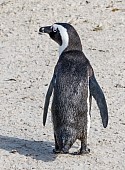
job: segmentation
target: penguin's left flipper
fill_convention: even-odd
[[[106,102],[104,94],[97,81],[96,80],[95,75],[94,77],[94,73],[89,79],[89,86],[91,95],[93,96],[97,103],[98,107],[100,111],[101,116],[104,129],[105,128],[106,128],[108,124],[108,111]]]
[[[51,81],[46,95],[44,107],[43,118],[43,125],[45,126],[46,121],[47,117],[48,110],[51,94],[52,96],[53,88],[54,88],[53,83],[54,79],[53,77]]]

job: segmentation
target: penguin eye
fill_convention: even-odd
[[[57,28],[52,27],[54,28],[52,29],[55,34],[57,32]]]

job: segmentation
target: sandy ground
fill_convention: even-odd
[[[51,170],[55,169],[66,170],[114,170],[125,170],[125,0],[107,0],[106,1],[94,0],[90,1],[74,0],[43,1],[37,0],[0,0],[0,169],[3,170]],[[51,40],[47,35],[38,35],[39,27],[53,24],[55,22],[67,22],[72,20],[72,23],[77,30],[81,38],[83,49],[87,57],[90,61],[94,69],[96,77],[104,92],[107,100],[109,111],[109,125],[105,130],[102,126],[99,111],[93,99],[92,111],[91,126],[88,144],[91,149],[91,154],[82,156],[64,155],[54,155],[52,152],[54,145],[53,131],[51,119],[51,112],[49,111],[46,127],[42,126],[42,118],[44,101],[49,82],[52,76],[54,67],[58,59],[58,45]],[[80,146],[78,140],[74,145],[71,151],[76,151]]]

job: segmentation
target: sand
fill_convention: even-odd
[[[104,1],[96,0],[89,1],[75,0],[53,1],[27,0],[0,0],[0,170],[7,170],[75,170],[125,170],[125,0],[108,0]],[[105,129],[103,128],[98,108],[93,99],[91,125],[88,143],[91,153],[87,155],[79,156],[74,156],[70,154],[66,155],[54,155],[52,151],[54,144],[53,130],[51,118],[51,110],[49,109],[47,124],[43,127],[42,122],[43,106],[48,85],[52,76],[54,67],[58,59],[58,45],[50,39],[48,35],[38,35],[38,31],[41,26],[51,25],[56,22],[70,22],[77,30],[80,36],[83,46],[83,50],[93,67],[97,79],[105,94],[109,111],[109,126]],[[78,140],[74,145],[70,152],[79,150],[80,145]]]

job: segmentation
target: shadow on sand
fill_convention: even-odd
[[[36,141],[21,139],[13,137],[9,137],[0,135],[0,149],[3,149],[8,151],[12,154],[19,153],[19,154],[32,157],[32,158],[37,160],[41,160],[45,162],[54,161],[56,157],[56,156],[57,155],[53,154],[52,150],[53,148],[51,147],[55,144],[54,143],[45,141]]]

